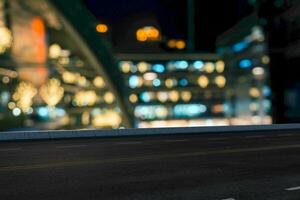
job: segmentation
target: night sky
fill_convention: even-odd
[[[132,0],[128,1],[120,0],[101,1],[95,0],[85,0],[87,6],[96,17],[101,21],[109,23],[114,27],[118,27],[113,35],[113,38],[118,38],[118,34],[122,33],[128,23],[132,23],[136,20],[143,18],[152,18],[157,21],[161,28],[163,35],[169,38],[187,38],[187,17],[186,0]],[[248,0],[203,0],[199,1],[195,1],[195,21],[196,51],[209,51],[213,52],[215,49],[215,40],[217,36],[221,34],[235,24],[238,20],[252,12],[252,8],[248,4]]]

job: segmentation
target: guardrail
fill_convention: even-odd
[[[287,132],[285,133],[295,132],[300,133],[300,124],[279,124],[275,125],[264,125],[242,126],[226,126],[204,127],[194,127],[162,128],[140,129],[131,129],[97,130],[66,130],[44,131],[28,131],[6,132],[0,132],[0,141],[7,141],[30,140],[38,140],[57,139],[80,138],[112,137],[131,136],[140,136],[163,135],[172,135],[195,134],[220,134],[241,133],[241,134],[250,132],[254,134],[263,132],[270,134],[278,132]]]

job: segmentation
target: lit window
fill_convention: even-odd
[[[161,81],[158,79],[154,79],[153,82],[153,86],[155,87],[159,87],[161,85]]]
[[[106,92],[104,95],[104,101],[109,104],[113,103],[115,99],[114,95],[110,92]]]
[[[167,88],[171,88],[175,86],[176,86],[177,82],[175,79],[174,79],[169,78],[165,80],[165,84]]]
[[[273,93],[272,92],[269,86],[265,86],[262,88],[262,92],[264,96],[269,96]]]
[[[56,58],[60,57],[62,49],[61,48],[58,44],[52,44],[51,46],[50,44],[49,51],[49,57],[52,59],[58,59]]]
[[[175,48],[176,46],[176,40],[175,39],[171,39],[167,42],[167,46],[170,48]]]
[[[198,70],[199,70],[203,69],[204,63],[203,61],[195,61],[193,64],[194,68]]]
[[[206,76],[202,75],[198,78],[198,85],[202,88],[206,88],[208,86],[209,82],[209,80]]]
[[[262,63],[265,64],[269,64],[270,62],[270,57],[266,55],[262,57]]]
[[[258,98],[260,95],[260,90],[257,88],[254,87],[249,90],[249,94],[251,97]]]
[[[176,43],[176,48],[180,50],[184,49],[186,46],[186,44],[184,40],[178,40]]]
[[[160,33],[158,29],[156,27],[152,26],[144,26],[146,27],[139,28],[136,32],[136,39],[141,42],[152,41],[156,41],[160,40]]]
[[[166,107],[161,105],[138,105],[134,110],[134,115],[139,118],[146,119],[164,118],[166,118],[168,114],[168,111]]]
[[[132,62],[127,61],[124,61],[120,62],[120,67],[122,72],[125,73],[129,73],[133,64],[132,63]]]
[[[98,24],[96,27],[97,32],[102,33],[106,33],[108,30],[108,26],[105,24]]]
[[[155,64],[152,66],[152,70],[158,73],[162,73],[166,70],[165,69],[164,65],[160,64]]]
[[[238,52],[242,51],[247,48],[249,47],[249,42],[247,41],[243,41],[239,43],[238,43],[233,46],[233,50],[236,52]]]
[[[184,87],[188,85],[189,83],[187,79],[184,78],[179,80],[179,85]]]
[[[265,72],[264,68],[260,67],[255,67],[255,69],[254,67],[252,71],[253,75],[258,76],[263,76]]]
[[[149,65],[145,62],[141,62],[137,64],[138,71],[141,73],[143,73],[147,71],[149,67]]]
[[[189,66],[187,61],[177,61],[175,62],[175,66],[178,70],[179,69],[183,70],[188,68],[188,66]]]
[[[215,78],[215,82],[216,84],[219,88],[223,88],[225,86],[226,82],[226,80],[224,76],[218,76]]]
[[[143,77],[144,79],[148,81],[152,81],[157,78],[157,74],[152,72],[148,72],[144,74]]]
[[[248,68],[252,66],[253,63],[252,62],[250,59],[244,59],[240,61],[239,64],[240,68],[244,68],[242,69],[247,68]]]
[[[129,77],[129,86],[130,88],[134,88],[141,87],[143,83],[143,81],[141,77],[134,75],[133,75]]]
[[[173,102],[177,102],[179,99],[179,92],[175,90],[173,90],[169,92],[169,99]]]
[[[225,65],[224,61],[220,61],[222,60],[216,62],[216,70],[219,74],[220,73],[224,72],[225,66]]]
[[[179,104],[175,106],[173,110],[175,116],[180,117],[196,117],[206,112],[207,111],[207,107],[205,105],[199,104]]]
[[[161,92],[161,91],[157,93],[157,99],[161,102],[166,102],[168,99],[168,93],[166,92]]]
[[[98,76],[94,78],[93,83],[97,88],[101,88],[105,87],[105,83],[103,78],[100,76]]]
[[[190,100],[192,96],[191,92],[189,91],[182,91],[181,94],[181,99],[185,102],[191,101]]]
[[[129,101],[132,103],[136,103],[138,100],[138,98],[136,94],[131,94],[129,97]]]
[[[153,93],[148,92],[144,92],[140,94],[140,99],[144,102],[150,102],[153,98],[154,94],[153,96]]]
[[[205,66],[205,71],[208,73],[213,73],[215,68],[214,64],[212,62],[209,62],[205,63],[205,64],[204,68]]]

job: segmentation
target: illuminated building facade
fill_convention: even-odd
[[[226,116],[226,100],[225,93],[227,86],[227,79],[225,75],[225,65],[221,58],[215,54],[119,54],[117,58],[119,62],[119,67],[124,77],[127,90],[127,98],[129,111],[134,118],[136,127],[158,127],[181,126],[229,125],[229,121]]]
[[[272,105],[271,100],[272,92],[270,86],[269,64],[270,60],[268,53],[268,44],[266,36],[256,17],[252,15],[240,21],[240,22],[222,35],[218,37],[217,41],[218,53],[223,56],[227,68],[226,72],[228,79],[228,90],[226,94],[230,111],[228,114],[231,120],[231,124],[268,124],[272,123]]]
[[[100,128],[117,128],[122,126],[131,127],[121,100],[118,87],[111,75],[117,78],[113,71],[107,71],[107,69],[115,68],[114,64],[91,19],[79,1],[51,1],[41,0],[37,1],[31,0],[0,0],[0,121],[0,130],[28,129],[87,128],[91,127]],[[72,12],[81,12],[81,21],[70,17]],[[91,40],[98,42],[91,47],[91,43],[83,35],[88,34]],[[88,27],[79,34],[80,24],[84,24]],[[92,48],[102,49],[97,51]]]

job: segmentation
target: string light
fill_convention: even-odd
[[[93,106],[96,102],[98,99],[98,97],[95,91],[91,90],[87,90],[89,91],[80,91],[75,94],[74,99],[75,102],[77,106],[81,107],[86,106]]]
[[[2,54],[6,52],[12,45],[13,38],[11,32],[8,28],[4,27],[0,27],[0,54]]]
[[[13,97],[13,99],[21,110],[26,113],[28,112],[33,103],[33,98],[37,93],[37,89],[31,83],[27,82],[21,82],[17,87],[15,92],[12,97]]]
[[[64,94],[64,90],[59,80],[55,78],[51,78],[53,79],[48,80],[48,82],[42,86],[41,87],[39,92],[41,97],[46,103],[49,107],[55,107],[62,98]]]

